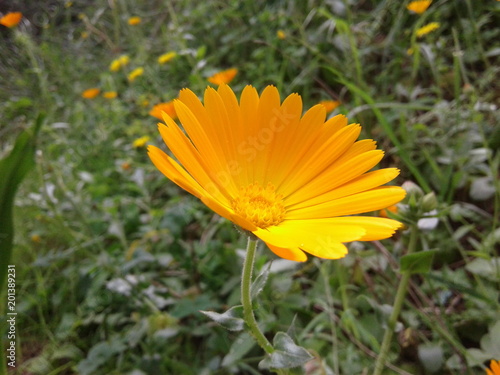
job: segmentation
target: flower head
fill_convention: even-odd
[[[133,16],[128,19],[128,24],[134,26],[140,24],[142,20],[141,18],[137,16]]]
[[[173,101],[169,101],[171,102],[165,102],[154,105],[149,114],[154,117],[158,118],[160,120],[164,119],[163,118],[163,112],[164,112],[171,118],[176,119],[177,117],[175,110]]]
[[[0,25],[3,25],[9,28],[16,27],[14,26],[18,25],[22,18],[22,13],[20,12],[11,12],[4,15],[4,16],[0,18]]]
[[[500,361],[498,361],[492,360],[490,363],[490,369],[487,369],[486,371],[486,375],[500,375]]]
[[[432,0],[417,0],[415,1],[411,1],[407,6],[408,10],[417,14],[421,14],[425,12],[432,2]]]
[[[416,36],[420,38],[421,37],[439,28],[440,26],[441,25],[437,22],[432,22],[423,26],[416,30]]]
[[[176,57],[177,55],[177,53],[173,51],[169,51],[171,52],[168,52],[159,56],[157,60],[159,64],[163,65],[164,64],[170,61]]]
[[[356,141],[361,131],[359,124],[348,124],[345,116],[339,115],[325,121],[326,111],[323,105],[315,105],[302,116],[302,100],[298,94],[292,94],[281,103],[278,90],[270,85],[259,95],[254,87],[246,86],[239,101],[229,86],[223,84],[216,90],[210,87],[205,90],[204,103],[189,89],[182,90],[174,105],[183,129],[167,115],[163,115],[166,125],[159,123],[159,130],[165,142],[177,161],[155,146],[148,146],[149,156],[158,169],[179,186],[200,199],[212,210],[264,241],[273,252],[283,258],[298,261],[307,260],[305,252],[323,258],[335,259],[346,256],[347,249],[343,243],[360,240],[376,240],[390,237],[402,224],[386,218],[354,215],[382,209],[398,202],[404,198],[405,192],[401,187],[381,186],[395,178],[400,172],[395,167],[368,172],[383,158],[383,151],[377,150],[374,140]]]
[[[102,96],[107,99],[112,99],[116,98],[118,94],[117,93],[116,91],[105,91],[107,92],[103,92]]]
[[[122,67],[126,66],[130,62],[130,58],[126,55],[123,55],[119,57],[111,62],[109,69],[113,72],[119,71]]]
[[[135,139],[133,143],[133,147],[136,148],[141,148],[145,146],[146,144],[150,139],[150,137],[148,136],[142,136],[142,137]]]
[[[100,89],[98,88],[89,88],[82,92],[81,96],[86,99],[93,99],[99,95],[100,93]]]
[[[325,100],[318,103],[325,107],[327,113],[329,113],[331,112],[338,107],[341,103],[340,101],[326,100]]]
[[[144,72],[144,68],[140,67],[138,67],[130,72],[127,77],[130,82],[134,81],[134,80],[140,76],[142,76]]]
[[[286,38],[286,33],[282,30],[278,30],[276,34],[278,38],[278,39],[283,40]]]
[[[208,78],[209,82],[215,85],[227,84],[231,82],[234,79],[238,72],[238,69],[234,68],[231,68],[217,73]]]

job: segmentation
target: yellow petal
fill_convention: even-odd
[[[370,241],[379,240],[391,237],[395,232],[398,229],[402,227],[401,223],[395,220],[377,217],[361,216],[351,216],[347,217],[342,217],[330,219],[332,225],[349,225],[358,226],[364,229],[366,233],[357,240],[361,241]]]
[[[303,262],[307,260],[307,256],[304,252],[297,248],[283,248],[271,245],[271,244],[266,243],[266,244],[270,250],[278,256],[285,259],[294,261]]]
[[[340,186],[332,188],[331,190],[323,194],[318,195],[306,200],[300,202],[294,205],[289,205],[287,209],[296,209],[308,207],[316,205],[365,191],[373,189],[386,183],[391,181],[399,174],[399,170],[396,168],[386,168],[384,169],[378,170],[366,173]]]
[[[385,186],[337,199],[313,206],[297,209],[287,210],[286,219],[313,219],[335,217],[347,215],[351,215],[378,210],[392,205],[402,200],[407,193],[401,187]]]
[[[332,224],[331,218],[319,220],[286,220],[282,224],[264,229],[259,229],[253,232],[258,237],[268,244],[278,247],[290,249],[297,248],[316,256],[329,259],[337,259],[346,255],[348,249],[341,243],[354,241],[360,238],[366,233],[365,229],[358,225],[340,224],[337,221]]]

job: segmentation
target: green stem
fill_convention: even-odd
[[[391,315],[388,322],[388,326],[385,332],[382,343],[379,355],[378,355],[373,375],[381,375],[385,365],[395,327],[406,295],[411,274],[409,271],[402,274],[402,276],[398,288],[393,307]],[[410,238],[408,248],[408,255],[414,252],[416,247],[418,236],[418,227],[414,223],[410,229]]]
[[[241,300],[243,307],[244,319],[252,335],[256,340],[259,345],[266,353],[270,354],[275,351],[271,344],[260,330],[256,321],[253,310],[251,298],[251,293],[250,289],[256,249],[258,240],[253,240],[249,236],[247,246],[246,255],[243,267],[241,286]]]

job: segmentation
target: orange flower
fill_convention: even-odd
[[[208,78],[209,82],[215,85],[227,84],[231,82],[234,79],[238,72],[238,69],[234,68],[231,68],[217,73]]]
[[[328,100],[324,100],[319,103],[325,107],[327,113],[329,113],[331,112],[341,104],[341,102],[339,101]]]
[[[306,261],[306,253],[326,259],[343,258],[347,253],[346,242],[376,240],[391,237],[402,224],[392,219],[358,215],[391,206],[402,200],[407,192],[398,186],[382,186],[400,174],[397,168],[386,168],[369,171],[383,158],[384,152],[376,149],[376,143],[371,139],[356,141],[361,131],[359,124],[348,124],[348,119],[340,114],[326,121],[326,109],[320,104],[303,113],[302,98],[297,94],[291,94],[282,102],[277,87],[267,86],[260,96],[253,86],[246,86],[239,99],[228,85],[222,84],[216,89],[209,87],[205,91],[203,104],[194,92],[185,88],[173,103],[183,128],[168,116],[163,116],[166,125],[159,123],[159,131],[173,157],[151,144],[148,148],[149,156],[158,169],[180,187],[197,197],[212,210],[264,241],[278,257],[296,261]]]
[[[407,6],[408,10],[417,14],[421,14],[425,12],[432,2],[432,0],[418,0],[410,2]]]
[[[165,102],[157,104],[153,107],[149,113],[150,115],[159,119],[159,120],[163,120],[163,112],[164,112],[169,116],[172,118],[176,119],[177,117],[174,106],[173,101],[169,101],[171,102]]]
[[[0,18],[0,24],[5,26],[9,28],[15,27],[21,21],[22,17],[22,13],[20,12],[10,12]]]
[[[93,99],[99,95],[100,91],[100,89],[98,88],[91,88],[82,92],[81,96],[86,99]]]
[[[379,211],[379,216],[386,218],[388,218],[388,212],[395,213],[395,214],[398,213],[398,209],[397,205],[392,205],[390,206],[385,208]]]
[[[490,369],[487,369],[486,371],[486,375],[500,375],[500,361],[498,361],[492,360],[490,363]]]
[[[132,17],[128,19],[128,24],[134,26],[140,24],[142,20],[140,17],[136,16]]]
[[[113,99],[117,97],[117,92],[115,91],[107,91],[102,94],[104,98],[109,99]]]

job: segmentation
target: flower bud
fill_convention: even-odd
[[[438,201],[434,192],[430,192],[423,197],[421,201],[422,208],[423,212],[428,212],[437,208]]]

